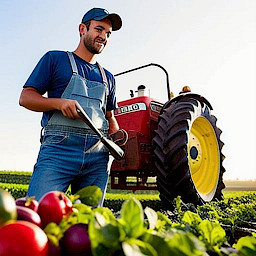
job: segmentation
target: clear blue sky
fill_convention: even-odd
[[[115,0],[103,1],[61,0],[27,1],[13,0],[2,0],[0,11],[0,57],[0,77],[2,92],[0,96],[1,111],[0,140],[0,170],[7,170],[32,171],[39,148],[40,119],[42,114],[26,110],[18,105],[18,99],[24,83],[41,56],[49,50],[59,49],[73,51],[79,42],[78,26],[84,13],[92,7],[102,7],[107,9],[111,12],[117,12],[123,18],[123,28],[119,31],[112,34],[109,44],[102,54],[98,56],[98,61],[106,68],[115,74],[128,69],[153,62],[160,64],[166,68],[169,73],[171,89],[177,95],[184,85],[189,85],[194,93],[203,94],[211,103],[218,120],[217,124],[223,130],[222,139],[225,144],[223,152],[226,156],[224,164],[227,171],[224,178],[229,179],[256,179],[256,152],[255,148],[256,140],[256,107],[255,102],[256,72],[256,0],[141,0],[119,1]],[[150,69],[117,78],[117,100],[129,99],[129,89],[136,89],[138,85],[145,84],[151,91],[151,96],[163,102],[167,99],[164,72],[155,68]]]

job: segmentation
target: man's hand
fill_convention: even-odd
[[[123,129],[119,129],[118,131],[109,135],[113,142],[115,142],[118,146],[122,147],[123,146],[127,143],[128,139],[128,133]]]
[[[79,104],[76,100],[62,99],[58,99],[57,106],[58,104],[57,109],[63,112],[62,113],[62,114],[67,117],[71,119],[81,119],[79,115],[76,110],[79,105]]]

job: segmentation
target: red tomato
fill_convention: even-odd
[[[63,218],[64,217],[68,216],[73,212],[72,207],[72,203],[69,199],[63,192],[56,191],[52,191],[47,193],[40,199],[39,204],[38,211],[37,211],[41,218],[43,229],[47,224],[51,222],[55,222],[58,225]]]
[[[46,234],[39,227],[32,223],[25,221],[17,221],[6,225],[0,228],[0,256],[15,256],[19,255],[26,256],[48,256],[48,240]]]

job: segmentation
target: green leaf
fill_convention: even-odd
[[[68,196],[68,197],[72,203],[76,203],[75,202],[80,196],[78,194],[72,195],[73,194],[69,195]]]
[[[121,209],[121,214],[120,223],[122,223],[126,232],[127,236],[134,238],[136,238],[140,236],[144,231],[144,216],[142,206],[140,202],[136,199],[134,198],[130,198],[130,199],[124,202]]]
[[[69,217],[67,221],[73,223],[73,224],[77,223],[81,223],[88,224],[90,219],[91,219],[92,214],[92,210],[91,207],[82,203],[77,203],[79,204],[73,204],[73,214]]]
[[[77,209],[78,212],[84,214],[91,214],[92,210],[93,209],[89,206],[82,203],[76,203],[78,204],[73,204],[73,210],[74,208]]]
[[[110,210],[106,208],[101,207],[93,210],[93,216],[89,224],[89,234],[93,251],[94,251],[97,256],[96,252],[100,250],[104,250],[112,255],[111,253],[121,250],[121,245],[120,241],[123,241],[125,237],[125,233],[123,229],[123,226],[119,223]]]
[[[103,244],[99,244],[97,247],[93,247],[92,250],[93,255],[96,256],[114,256],[112,255],[123,256],[123,255],[121,247],[119,251],[117,250],[114,251],[110,248],[105,247]]]
[[[142,240],[145,242],[146,242],[152,246],[154,246],[153,247],[157,253],[157,255],[166,256],[172,255],[172,251],[173,252],[170,247],[166,241],[164,237],[160,236],[159,232],[158,234],[155,233],[153,234],[149,232],[148,232],[142,236]]]
[[[210,220],[203,220],[198,226],[199,230],[200,230],[203,237],[207,242],[207,243],[213,247],[214,246],[222,244],[226,239],[226,235],[225,230],[221,227],[219,223],[208,221]]]
[[[64,232],[65,231],[61,229],[61,227],[56,224],[57,223],[52,222],[50,223],[45,227],[44,231],[46,234],[49,240],[56,246],[60,245],[59,244],[59,241],[62,237]]]
[[[182,203],[181,196],[179,196],[174,199],[176,209],[179,215],[183,214],[182,213],[181,205]]]
[[[116,221],[116,219],[113,213],[109,208],[103,207],[99,207],[94,209],[93,210],[94,215],[96,213],[97,213],[101,214],[105,219],[107,223],[111,222],[112,221]]]
[[[235,244],[232,246],[244,255],[249,256],[255,256],[256,254],[256,238],[253,236],[245,236],[247,237],[243,237],[238,240],[237,244]]]
[[[190,225],[199,225],[202,221],[201,217],[197,214],[190,211],[186,211],[183,216],[182,219],[182,221],[188,223]]]
[[[103,239],[103,240],[102,244],[108,248],[110,248],[114,251],[119,251],[121,248],[121,242],[124,241],[125,237],[125,233],[122,226],[117,222],[112,222],[102,227],[101,232]]]
[[[56,223],[52,222],[50,223],[45,227],[44,232],[47,234],[57,235],[56,236],[60,234],[61,233],[61,229],[60,228]]]
[[[122,243],[122,245],[123,251],[126,256],[158,256],[157,252],[155,250],[150,244],[134,238],[130,238]]]
[[[160,232],[162,232],[167,230],[171,228],[172,227],[172,223],[170,219],[167,216],[160,212],[157,212],[158,219],[156,224],[155,229],[156,230]]]
[[[148,207],[146,207],[144,211],[147,217],[149,223],[149,227],[150,229],[154,229],[157,223],[158,217],[157,213],[152,209]]]
[[[168,254],[174,256],[192,256],[190,255],[197,256],[204,256],[208,255],[204,246],[203,243],[190,233],[186,233],[182,231],[180,231],[176,233],[168,240],[169,247],[171,248],[172,253]]]
[[[87,205],[94,206],[98,206],[102,197],[102,192],[100,188],[94,185],[92,186],[88,186],[81,189],[77,192],[76,193],[75,195],[79,195],[79,200],[80,198],[81,202]]]

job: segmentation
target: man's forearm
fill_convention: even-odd
[[[119,130],[119,126],[117,121],[114,115],[113,111],[107,111],[107,115],[106,116],[109,123],[109,129],[108,134],[111,134],[118,131]]]
[[[77,102],[78,101],[73,100],[57,98],[47,98],[42,96],[36,89],[29,87],[28,88],[24,88],[22,92],[19,100],[19,104],[24,107],[28,109],[33,111],[42,112],[54,110],[58,110],[62,111],[63,115],[72,119],[75,119],[80,118],[76,110]]]
[[[40,112],[49,111],[55,109],[56,109],[56,100],[58,99],[50,99],[42,96],[36,89],[32,88],[28,87],[30,88],[24,88],[21,93],[19,101],[19,104],[24,107],[30,110]]]

